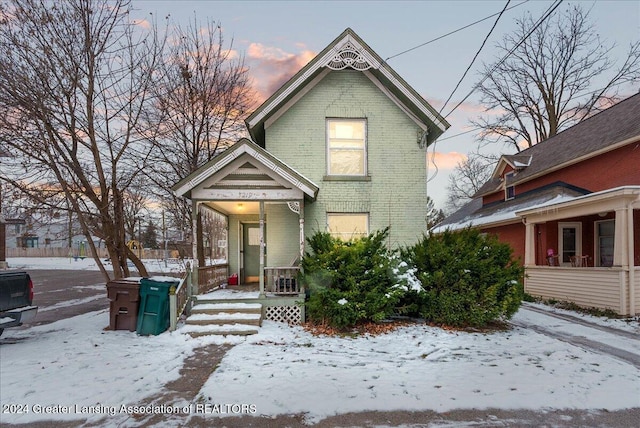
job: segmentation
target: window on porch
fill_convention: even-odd
[[[609,267],[613,266],[614,244],[615,224],[615,220],[607,220],[605,221],[600,221],[596,222],[596,266]]]

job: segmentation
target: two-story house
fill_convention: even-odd
[[[394,247],[414,243],[426,229],[426,148],[448,128],[448,123],[353,31],[347,29],[262,104],[246,121],[251,139],[243,139],[173,187],[174,193],[192,200],[194,216],[202,209],[212,209],[228,217],[228,265],[230,274],[238,273],[240,283],[259,282],[261,295],[282,292],[299,292],[291,272],[304,252],[305,239],[318,231],[326,231],[347,239],[389,227],[389,244]]]
[[[526,267],[525,292],[546,298],[574,302],[582,306],[611,309],[621,314],[640,314],[640,94],[636,94],[564,131],[515,155],[506,155],[501,157],[490,180],[481,187],[471,202],[447,218],[432,231],[437,232],[471,226],[496,235],[503,241],[509,243]]]

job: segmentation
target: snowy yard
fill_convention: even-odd
[[[209,343],[235,343],[194,401],[201,404],[253,406],[256,415],[306,413],[306,421],[313,422],[334,414],[372,409],[381,410],[427,410],[446,411],[458,408],[542,409],[547,408],[605,409],[614,410],[640,406],[640,370],[613,358],[605,357],[520,328],[492,334],[452,332],[421,325],[402,328],[392,333],[375,337],[339,338],[315,337],[300,328],[266,321],[259,334],[246,339],[209,337],[194,339],[178,331],[148,338],[124,331],[102,331],[108,323],[108,312],[102,311],[30,329],[8,332],[0,349],[1,404],[3,411],[17,405],[26,413],[2,414],[2,421],[10,423],[24,423],[41,420],[98,419],[108,416],[112,422],[126,420],[128,411],[121,406],[140,406],[144,398],[160,391],[165,383],[176,378],[185,358],[197,347]],[[194,403],[163,403],[179,409]]]
[[[22,329],[8,329],[0,339],[0,420],[4,423],[27,423],[36,421],[87,419],[93,423],[105,418],[104,427],[118,424],[131,425],[131,413],[147,411],[133,408],[144,404],[145,399],[162,391],[166,383],[177,378],[185,360],[196,348],[208,344],[234,344],[193,402],[166,402],[160,412],[185,411],[189,416],[197,416],[196,405],[211,405],[210,409],[234,406],[254,416],[302,413],[309,424],[332,415],[367,410],[432,410],[440,412],[469,408],[529,409],[599,409],[612,410],[640,407],[640,369],[618,359],[591,352],[524,328],[489,334],[448,331],[424,325],[404,327],[385,335],[341,338],[312,335],[300,327],[266,321],[258,334],[247,338],[191,337],[179,330],[144,338],[128,331],[104,331],[109,322],[108,311],[104,310],[45,325]],[[599,332],[599,340],[640,356],[640,341]],[[621,320],[607,320],[571,313],[602,325],[640,334],[638,323],[628,324]],[[554,321],[555,326],[568,334],[597,336],[579,325]],[[521,310],[513,319],[517,322],[549,323],[541,314]],[[238,412],[216,413],[208,417],[232,416]]]

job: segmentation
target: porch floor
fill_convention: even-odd
[[[197,300],[226,300],[249,299],[255,299],[259,298],[259,284],[245,284],[247,285],[227,286],[224,288],[219,288],[208,293],[196,295]]]

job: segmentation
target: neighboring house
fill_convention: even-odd
[[[505,155],[500,159],[490,180],[482,186],[471,202],[447,218],[434,229],[434,233],[471,226],[493,234],[511,245],[526,267],[525,291],[535,296],[574,302],[581,306],[611,309],[621,314],[639,314],[640,310],[640,95],[639,93],[516,155]]]
[[[230,273],[239,273],[241,283],[259,281],[261,294],[275,291],[273,280],[296,265],[304,250],[305,239],[318,231],[326,231],[346,239],[390,227],[389,244],[395,247],[413,243],[426,231],[426,148],[448,128],[449,124],[414,90],[351,30],[347,29],[260,106],[246,121],[252,140],[243,139],[172,187],[175,193],[192,200],[194,216],[202,209],[213,209],[228,216],[228,260]]]

